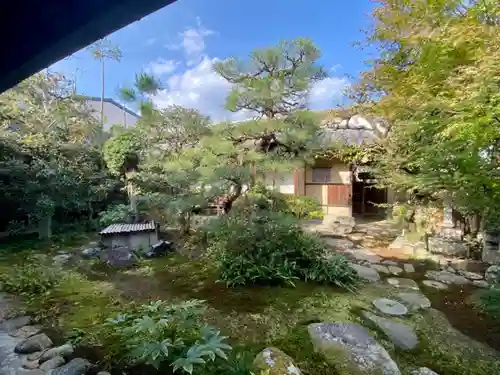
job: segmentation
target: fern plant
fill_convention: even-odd
[[[164,364],[171,365],[174,372],[181,370],[190,374],[198,366],[202,366],[209,361],[214,361],[217,357],[227,361],[227,352],[232,349],[225,341],[226,337],[221,336],[220,332],[202,324],[199,319],[204,309],[204,301],[191,300],[180,304],[170,305],[163,301],[157,301],[146,305],[142,305],[127,313],[108,320],[104,326],[103,337],[104,341],[111,345],[111,360],[125,361],[127,365],[142,364],[150,365],[158,369]]]

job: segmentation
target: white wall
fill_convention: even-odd
[[[104,131],[109,131],[113,125],[121,125],[127,127],[133,126],[137,122],[137,117],[125,111],[118,107],[114,104],[110,102],[104,101]],[[88,108],[92,113],[93,116],[98,120],[100,120],[101,105],[100,101],[92,100],[87,100],[86,103]]]
[[[275,189],[275,190],[285,194],[294,194],[295,191],[293,172],[286,172],[284,173],[270,173],[266,175],[265,184],[270,189]]]

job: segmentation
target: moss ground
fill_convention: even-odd
[[[314,352],[307,333],[307,324],[322,321],[347,321],[363,323],[359,316],[360,309],[371,309],[371,302],[374,298],[391,296],[398,291],[388,285],[374,284],[361,287],[357,293],[348,293],[332,287],[301,283],[295,288],[254,286],[250,287],[226,288],[224,284],[217,283],[217,275],[209,263],[176,255],[163,258],[141,261],[138,267],[127,270],[117,270],[105,266],[101,263],[84,261],[68,265],[60,284],[50,295],[27,301],[29,310],[41,318],[42,323],[58,330],[65,336],[71,336],[78,332],[89,333],[104,320],[118,311],[123,311],[130,302],[146,302],[160,299],[175,301],[190,299],[204,299],[208,306],[206,322],[219,328],[229,337],[234,347],[253,355],[268,346],[278,347],[296,360],[296,364],[305,375],[335,375],[341,374]],[[421,340],[421,345],[417,350],[406,352],[395,349],[382,333],[371,327],[372,332],[391,353],[405,375],[417,367],[426,366],[443,375],[500,375],[500,362],[491,348],[471,340],[451,327],[440,313],[432,310],[426,313],[417,313],[404,320],[414,326]],[[0,261],[0,272],[5,272],[22,263],[34,253],[52,256],[61,250],[72,252],[85,238],[77,238],[70,241],[32,246],[4,247]]]

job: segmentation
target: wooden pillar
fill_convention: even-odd
[[[304,196],[305,194],[305,168],[299,168],[294,170],[293,174],[294,190],[294,195],[297,196]]]

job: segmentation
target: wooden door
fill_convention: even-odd
[[[345,207],[349,207],[351,203],[351,196],[352,184],[329,184],[328,187],[328,195],[327,199],[328,205]]]

